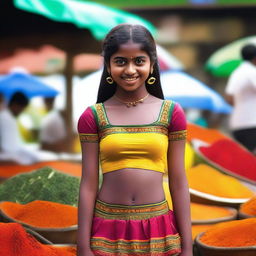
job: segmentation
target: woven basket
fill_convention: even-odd
[[[195,239],[195,246],[196,246],[200,256],[255,256],[256,254],[256,246],[246,247],[222,247],[210,246],[205,244],[200,241],[200,237],[205,233],[200,233]]]
[[[14,219],[7,215],[1,210],[0,212],[2,220],[5,222],[15,222],[20,224],[26,228],[30,230],[34,231],[46,239],[50,241],[50,243],[57,244],[75,244],[76,242],[78,225],[74,225],[69,227],[59,228],[46,228],[36,227],[20,221]]]

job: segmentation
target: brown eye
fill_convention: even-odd
[[[121,58],[117,58],[119,59],[115,59],[114,63],[120,66],[125,65],[126,64],[126,60]]]
[[[135,60],[136,65],[141,65],[145,63],[145,59],[141,57],[137,57]]]

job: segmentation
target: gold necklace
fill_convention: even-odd
[[[149,92],[147,95],[140,99],[135,101],[127,102],[122,100],[118,97],[115,95],[114,96],[118,101],[124,104],[128,107],[134,106],[134,107],[139,103],[143,103],[143,101],[149,96]]]

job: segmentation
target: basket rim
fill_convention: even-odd
[[[53,243],[34,230],[30,229],[31,228],[24,227],[24,228],[26,231],[27,232],[32,235],[38,240],[39,239],[44,242],[44,243],[49,245],[53,245]]]
[[[78,225],[74,225],[66,227],[60,227],[52,228],[54,227],[49,228],[45,227],[40,227],[34,226],[29,224],[15,219],[7,215],[3,210],[4,209],[0,209],[0,214],[10,222],[13,222],[18,223],[22,225],[27,228],[32,229],[34,231],[38,231],[55,232],[60,232],[67,231],[76,230],[78,229]],[[5,201],[0,201],[3,202]]]
[[[201,246],[202,248],[209,249],[217,251],[238,251],[255,250],[256,252],[256,246],[251,246],[235,247],[224,247],[210,246],[200,241],[201,236],[204,235],[205,232],[202,232],[198,234],[195,239],[195,242],[197,246]]]
[[[60,244],[51,244],[51,246],[59,247],[63,247],[68,246],[75,247],[78,245],[71,243],[66,243],[68,244],[62,243]]]
[[[251,184],[256,185],[256,179],[255,181],[243,176],[236,174],[229,170],[225,168],[214,162],[204,155],[199,151],[199,146],[205,145],[204,146],[210,145],[210,144],[198,139],[193,139],[192,138],[191,143],[196,153],[197,154],[204,160],[225,174],[227,174],[236,178],[242,181],[245,181]]]
[[[238,217],[247,218],[256,218],[256,215],[252,215],[242,212],[239,208],[238,213]]]

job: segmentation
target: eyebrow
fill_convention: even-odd
[[[129,58],[118,56],[117,56],[113,58],[115,59],[113,60],[118,59],[129,59]],[[143,58],[147,58],[147,56],[137,56],[130,59]]]

